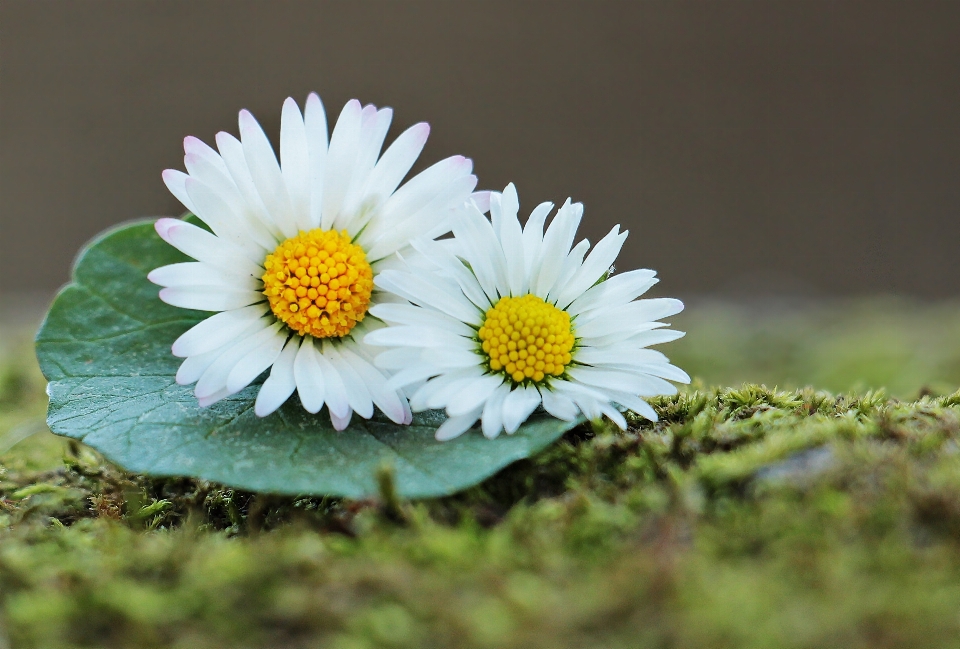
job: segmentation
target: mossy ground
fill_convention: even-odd
[[[152,480],[121,473],[88,449],[42,432],[44,394],[26,342],[4,349],[0,386],[0,647],[335,647],[647,647],[668,648],[957,647],[960,636],[960,392],[960,308],[879,302],[769,316],[719,305],[685,324],[691,336],[665,350],[707,385],[753,379],[786,387],[706,388],[702,382],[676,397],[656,400],[660,423],[634,421],[626,434],[602,425],[579,428],[533,460],[520,463],[464,494],[439,500],[400,503],[388,495],[370,502],[262,497],[187,480]],[[817,386],[848,392],[830,393],[802,387],[808,380]]]

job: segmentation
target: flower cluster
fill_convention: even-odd
[[[657,415],[643,398],[677,391],[669,381],[689,382],[689,377],[649,346],[682,337],[659,320],[682,311],[683,303],[672,299],[639,299],[657,280],[652,270],[634,270],[614,275],[611,268],[628,234],[615,227],[592,249],[585,239],[573,245],[584,207],[567,199],[546,226],[554,204],[540,203],[520,226],[518,193],[511,183],[502,192],[476,192],[471,160],[458,155],[442,160],[401,184],[422,150],[430,129],[423,122],[406,130],[381,154],[393,111],[349,101],[343,109],[329,138],[324,108],[317,94],[309,95],[303,113],[292,98],[282,105],[279,159],[251,113],[240,111],[238,138],[219,132],[215,149],[190,136],[184,142],[186,173],[168,169],[162,176],[168,188],[206,228],[178,219],[159,219],[155,228],[162,238],[195,261],[161,267],[149,274],[167,304],[214,313],[173,342],[173,354],[183,358],[176,381],[192,385],[202,407],[241,391],[268,371],[256,397],[256,415],[268,416],[296,392],[304,409],[315,414],[325,406],[336,429],[346,429],[354,414],[369,419],[377,408],[397,424],[411,423],[413,411],[444,409],[448,417],[436,434],[441,441],[461,435],[478,422],[485,437],[512,434],[539,407],[562,420],[606,417],[625,429],[625,408],[654,421]]]

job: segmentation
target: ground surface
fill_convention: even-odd
[[[43,430],[44,397],[26,339],[2,330],[0,389],[0,648],[65,647],[337,647],[646,647],[669,648],[955,647],[960,633],[960,392],[960,307],[881,301],[777,311],[707,304],[676,323],[691,335],[664,350],[701,382],[679,396],[656,401],[661,423],[634,422],[627,434],[599,426],[579,428],[534,460],[517,464],[460,497],[420,502],[275,499],[188,481],[153,481],[119,472],[87,449],[56,438]],[[743,381],[765,382],[780,389],[739,384]]]

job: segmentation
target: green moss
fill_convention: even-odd
[[[659,424],[634,420],[626,433],[601,423],[573,431],[533,460],[518,463],[473,490],[440,500],[405,502],[392,495],[389,471],[379,475],[383,498],[364,502],[255,495],[190,480],[152,480],[122,473],[85,448],[40,431],[0,451],[0,646],[33,647],[418,647],[643,647],[672,648],[955,647],[960,621],[960,392],[900,402],[877,390],[834,394],[810,389],[778,390],[752,384],[736,388],[698,389],[655,401]],[[42,409],[40,385],[26,361],[9,361],[27,385],[0,399],[0,440],[24,437]],[[789,362],[780,371],[804,376]],[[866,374],[865,386],[884,387]],[[684,364],[697,375],[697,360]]]

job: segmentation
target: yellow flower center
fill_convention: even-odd
[[[536,296],[529,294],[521,297],[503,297],[487,311],[485,320],[479,331],[481,345],[488,358],[489,369],[494,372],[501,372],[517,383],[531,380],[537,384],[549,376],[560,376],[571,362],[571,354],[575,341],[569,314]]]
[[[363,250],[351,242],[345,230],[341,232],[315,229],[283,241],[265,260],[264,292],[276,317],[302,336],[308,334],[317,338],[341,337],[347,334],[363,319],[368,307],[373,287],[373,272]]]

